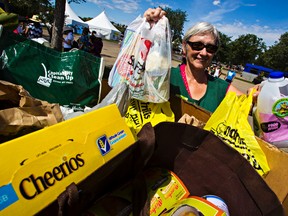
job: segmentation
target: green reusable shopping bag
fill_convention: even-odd
[[[33,97],[53,103],[58,103],[63,106],[66,106],[82,110],[86,106],[92,107],[98,103],[100,98],[103,69],[102,58],[96,57],[89,53],[79,50],[68,52],[60,52],[50,48],[7,31],[3,31],[0,41],[0,48],[2,52],[1,58],[0,79],[8,81],[23,86]]]

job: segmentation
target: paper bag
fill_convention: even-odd
[[[37,130],[57,123],[62,121],[63,117],[60,108],[58,104],[51,104],[45,101],[33,98],[22,86],[13,84],[5,81],[0,81],[0,142],[4,142]]]

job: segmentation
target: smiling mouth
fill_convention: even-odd
[[[197,58],[198,61],[202,62],[206,62],[207,60],[208,59],[204,59],[200,58],[202,59]]]

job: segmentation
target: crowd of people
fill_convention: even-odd
[[[63,26],[63,52],[67,52],[74,48],[76,48],[90,53],[98,57],[101,57],[102,47],[103,49],[103,43],[101,35],[98,35],[96,31],[92,31],[91,35],[88,27],[84,27],[81,36],[76,40],[73,32],[73,28],[69,26]],[[43,37],[43,30],[41,24],[42,20],[40,19],[38,15],[33,15],[32,18],[19,20],[18,26],[13,32],[17,34],[21,35],[29,39],[35,39]]]
[[[81,36],[76,40],[74,38],[73,32],[73,28],[66,26],[65,25],[63,32],[66,36],[63,40],[63,43],[64,51],[69,51],[73,48],[77,48],[86,52],[88,52],[98,57],[101,57],[102,47],[103,49],[103,43],[102,39],[100,35],[99,34],[98,36],[96,31],[92,31],[91,35],[89,29],[90,28],[85,27],[82,32]]]

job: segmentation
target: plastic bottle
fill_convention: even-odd
[[[260,86],[260,92],[257,101],[257,106],[255,114],[256,124],[254,123],[254,128],[259,133],[255,135],[257,135],[264,140],[280,148],[288,148],[288,79],[284,77],[284,72],[272,72],[267,80],[263,81]]]

